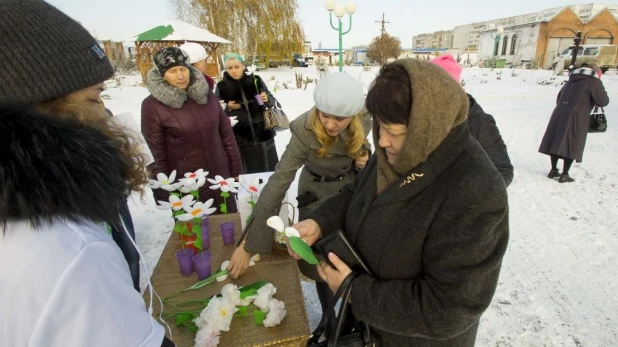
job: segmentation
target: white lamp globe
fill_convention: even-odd
[[[501,34],[504,32],[504,28],[503,26],[499,26],[498,29],[498,33]]]
[[[335,0],[326,0],[325,4],[325,8],[329,11],[333,11],[335,7]]]
[[[345,12],[345,8],[343,5],[337,4],[335,7],[334,11],[335,15],[339,18],[341,18],[344,16]]]
[[[351,15],[355,12],[356,8],[356,4],[352,1],[350,1],[346,3],[345,8],[346,12],[350,15]]]

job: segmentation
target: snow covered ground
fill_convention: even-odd
[[[498,79],[499,70],[471,68],[464,70],[465,90],[474,96],[482,107],[495,118],[508,148],[510,157],[515,169],[515,178],[508,190],[510,203],[510,243],[504,261],[499,285],[491,306],[482,317],[476,346],[616,346],[618,339],[618,163],[618,77],[613,70],[602,77],[611,101],[606,110],[610,127],[605,134],[589,134],[583,162],[574,164],[570,174],[577,181],[569,184],[561,184],[546,177],[550,167],[549,157],[538,153],[537,149],[554,106],[561,77],[549,85],[538,85],[538,81],[550,81],[551,71],[515,70],[504,70]],[[166,242],[173,223],[168,213],[156,209],[149,190],[142,198],[134,196],[130,204],[137,233],[137,239],[150,269],[154,267]],[[295,90],[294,71],[314,79],[318,74],[314,68],[284,68],[258,72],[272,90],[277,86],[275,95],[290,118],[295,118],[312,106],[313,83],[305,90]],[[104,92],[111,97],[105,104],[114,112],[131,110],[139,124],[141,101],[149,94],[145,88],[130,86],[139,76],[127,76],[118,87]],[[320,307],[312,284],[304,282],[303,287],[312,328],[318,324]],[[362,81],[367,89],[377,72],[378,68],[366,72],[356,67],[344,67],[345,71]],[[278,134],[276,141],[279,156],[285,149],[291,135],[287,131]],[[296,189],[295,183],[289,190],[289,201],[295,201]],[[283,82],[293,89],[284,89]]]

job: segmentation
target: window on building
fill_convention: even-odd
[[[494,40],[494,51],[493,55],[496,56],[498,54],[499,42],[500,41]]]
[[[505,55],[506,55],[507,49],[508,40],[508,36],[505,35],[503,39],[502,49],[502,53],[500,54]]]
[[[512,36],[511,42],[510,55],[514,55],[516,50],[517,40],[518,38],[516,34]]]

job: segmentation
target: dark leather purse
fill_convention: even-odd
[[[381,347],[381,342],[380,338],[376,333],[372,332],[367,324],[354,318],[351,312],[350,295],[351,297],[351,281],[359,274],[352,272],[343,281],[330,304],[327,314],[323,315],[319,324],[312,333],[307,344],[308,347],[333,347],[337,346],[344,347]],[[336,328],[330,339],[326,341],[318,342],[330,319],[336,319]],[[339,297],[342,299],[338,314],[334,318],[333,313]],[[351,331],[345,327],[349,326],[348,322],[353,322]]]
[[[602,107],[600,108],[601,112],[599,112],[599,107],[595,106],[594,112],[590,115],[589,127],[588,132],[590,133],[601,132],[605,132],[607,129],[607,120],[604,111]]]

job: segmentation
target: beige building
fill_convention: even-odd
[[[506,27],[523,26],[530,24],[548,21],[561,11],[565,7],[549,8],[536,13],[526,14],[503,18],[500,18],[457,26],[452,30],[429,33],[414,36],[412,40],[412,48],[435,48],[439,41],[443,44],[442,48],[446,48],[464,53],[465,52],[478,52],[481,39],[481,35],[485,32],[490,29],[490,24]],[[615,16],[618,16],[618,5],[608,5],[593,3],[588,4],[565,6],[570,8],[575,14],[581,18],[582,22],[586,22],[593,17],[606,8]],[[442,37],[441,42],[437,37]]]

